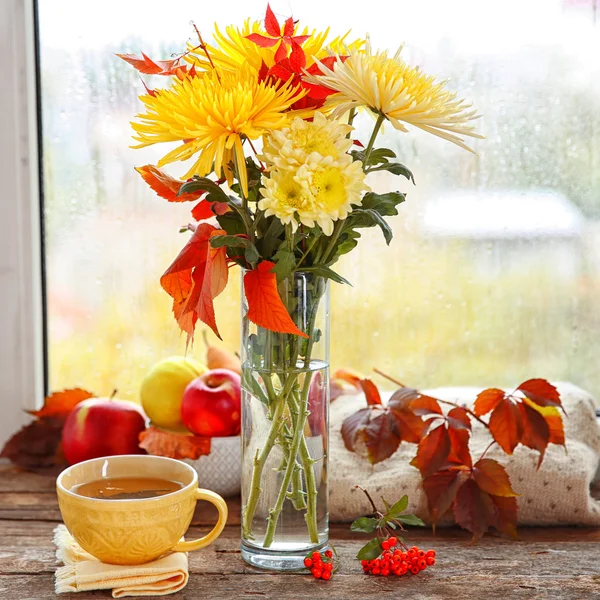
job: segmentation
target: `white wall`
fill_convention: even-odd
[[[37,134],[35,122],[35,83],[32,0],[1,0],[0,5],[0,54],[4,62],[0,91],[0,445],[28,418],[22,410],[39,406],[43,397],[43,386],[39,200],[37,180]]]

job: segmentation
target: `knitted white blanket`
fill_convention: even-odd
[[[495,445],[486,455],[497,460],[506,466],[513,488],[518,494],[518,519],[520,524],[535,525],[600,525],[600,502],[591,498],[589,488],[597,469],[600,458],[600,429],[595,416],[595,403],[588,393],[570,383],[556,383],[568,416],[563,416],[567,447],[549,445],[541,468],[537,471],[538,453],[520,445],[510,457]],[[363,493],[353,487],[358,484],[368,489],[374,498],[384,497],[392,503],[405,494],[409,494],[409,510],[427,521],[428,517],[426,499],[422,490],[420,472],[409,464],[416,451],[416,445],[403,442],[394,455],[375,466],[345,448],[340,432],[343,419],[367,405],[363,396],[342,396],[331,405],[330,474],[329,506],[331,519],[335,521],[351,521],[372,511]],[[479,390],[474,388],[441,388],[426,391],[435,397],[468,405],[472,404]],[[470,448],[475,459],[481,454],[491,440],[486,428],[474,421]]]

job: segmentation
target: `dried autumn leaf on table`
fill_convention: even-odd
[[[58,417],[64,420],[77,404],[85,400],[96,396],[89,391],[79,388],[74,388],[53,393],[46,398],[43,407],[37,411],[26,411],[31,415],[38,418],[49,417]]]
[[[275,264],[270,261],[263,260],[257,267],[244,275],[244,288],[248,306],[247,318],[258,326],[277,332],[292,334],[307,338],[307,334],[299,330],[291,318],[279,295],[275,273],[271,272]]]
[[[0,454],[0,458],[7,458],[13,463],[25,469],[46,474],[56,474],[67,466],[61,447],[62,429],[68,416],[75,406],[84,400],[94,397],[94,394],[80,388],[76,388],[53,393],[47,397],[43,407],[38,411],[27,411],[37,419],[22,428],[8,440]]]
[[[211,439],[209,438],[170,432],[156,428],[151,426],[139,434],[139,446],[150,454],[155,455],[182,460],[187,459],[195,460],[201,456],[210,454],[211,446]]]

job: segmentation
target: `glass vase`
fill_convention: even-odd
[[[242,558],[254,566],[281,571],[302,569],[304,557],[312,551],[322,551],[328,547],[328,468],[329,358],[329,288],[327,280],[308,272],[297,272],[278,284],[279,294],[293,322],[307,337],[271,331],[257,326],[247,318],[247,305],[242,292],[242,539],[241,546]]]

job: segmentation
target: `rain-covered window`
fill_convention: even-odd
[[[475,156],[419,131],[383,139],[415,173],[416,188],[402,180],[371,182],[374,189],[395,186],[409,194],[393,224],[395,237],[389,249],[376,229],[365,233],[360,246],[339,267],[354,287],[334,286],[332,297],[332,365],[366,371],[376,366],[415,386],[455,384],[507,385],[533,376],[572,381],[592,391],[600,391],[600,137],[600,26],[596,22],[596,0],[453,0],[373,0],[363,9],[320,0],[272,1],[274,11],[320,29],[330,25],[333,32],[370,33],[373,46],[394,51],[404,41],[404,58],[449,82],[450,87],[471,100],[483,115],[479,127],[488,139],[475,141]],[[152,193],[132,167],[155,162],[164,149],[130,150],[130,121],[139,108],[143,87],[136,71],[115,56],[115,52],[144,52],[159,59],[181,50],[192,35],[191,19],[210,40],[214,22],[241,24],[246,17],[261,19],[267,2],[206,2],[179,0],[165,8],[165,0],[39,0],[50,387],[81,385],[104,394],[117,387],[122,397],[134,397],[143,372],[159,358],[184,352],[185,343],[171,314],[169,297],[159,288],[159,277],[186,241],[178,229],[188,221],[188,206],[169,205]],[[239,286],[233,286],[216,302],[220,328],[227,346],[236,350],[239,340]],[[202,356],[202,341],[198,335],[193,353]],[[359,131],[367,132],[367,122],[358,120]],[[151,87],[166,83],[145,77]]]

